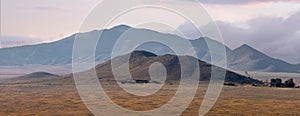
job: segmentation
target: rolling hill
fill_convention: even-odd
[[[97,74],[100,79],[107,78],[113,79],[113,75],[111,66],[111,62],[114,61],[117,65],[113,65],[116,69],[116,73],[120,74],[123,80],[128,80],[130,76],[126,73],[125,66],[128,56],[129,58],[129,70],[131,75],[134,80],[153,80],[150,76],[149,71],[152,64],[158,62],[162,64],[165,68],[166,72],[166,82],[173,81],[178,81],[182,78],[190,78],[196,73],[195,69],[190,67],[195,67],[195,65],[199,65],[200,73],[200,77],[199,81],[210,81],[212,70],[212,68],[219,72],[226,71],[225,82],[233,82],[243,84],[250,84],[255,83],[260,84],[261,82],[257,80],[250,78],[244,76],[222,68],[212,65],[202,61],[190,56],[177,56],[168,54],[159,56],[149,52],[143,51],[134,51],[132,53],[117,57],[111,60],[98,65],[96,67]],[[163,72],[161,68],[155,65],[153,70],[157,73]],[[180,64],[179,59],[183,59],[181,61],[188,64],[187,67],[182,67]],[[193,60],[199,63],[198,64],[194,64]],[[159,75],[158,79],[154,79],[159,81]],[[179,76],[182,75],[182,77]]]
[[[262,82],[258,80],[244,76],[228,70],[207,63],[190,56],[177,56],[168,54],[166,55],[157,55],[150,52],[144,51],[135,51],[125,55],[119,56],[113,59],[100,64],[95,67],[98,78],[101,80],[108,81],[106,80],[114,81],[115,77],[112,72],[112,67],[111,63],[112,61],[116,62],[116,69],[114,73],[122,76],[118,80],[131,80],[130,76],[126,73],[125,66],[128,56],[129,58],[129,68],[130,74],[134,80],[150,80],[156,82],[166,81],[164,82],[169,83],[177,82],[184,78],[189,80],[194,81],[193,76],[196,72],[195,68],[195,65],[199,65],[200,73],[199,81],[208,82],[210,81],[212,74],[212,69],[215,69],[216,73],[216,78],[222,78],[218,76],[224,76],[221,72],[225,71],[225,82],[229,82],[241,84],[262,84]],[[45,72],[37,72],[10,79],[5,81],[5,83],[15,83],[30,84],[39,83],[50,83],[55,85],[72,84],[74,80],[73,78],[73,74],[61,75],[60,76]],[[157,66],[153,66],[151,65],[159,62],[164,66],[166,73],[166,77],[165,81],[160,73],[164,72],[161,67]],[[79,74],[92,75],[90,70],[86,70],[88,71],[79,72]],[[150,77],[151,74],[149,73],[150,67],[152,67],[151,71],[155,71],[156,75]],[[186,67],[180,65],[179,58],[183,62],[187,63]],[[196,62],[198,64],[192,64]]]
[[[34,72],[36,73],[32,73],[18,77],[15,78],[20,79],[37,79],[41,78],[54,77],[59,75],[57,75],[45,72]]]

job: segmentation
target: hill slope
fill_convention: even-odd
[[[225,70],[226,72],[225,82],[233,82],[245,84],[260,83],[260,81],[240,75],[235,73],[231,71],[226,70],[222,68],[214,66],[190,56],[182,56],[166,55],[158,56],[154,54],[144,51],[136,51],[129,54],[128,54],[111,59],[118,65],[116,65],[117,73],[121,74],[124,80],[129,79],[129,75],[126,74],[124,68],[125,70],[125,65],[124,65],[127,60],[128,57],[130,57],[129,62],[129,68],[132,78],[137,80],[140,79],[145,79],[150,80],[149,67],[154,63],[158,62],[164,65],[165,69],[166,69],[167,75],[166,81],[178,81],[181,79],[180,74],[181,76],[181,71],[180,69],[182,68],[184,73],[182,78],[189,78],[195,73],[195,69],[187,68],[190,67],[194,67],[195,65],[199,65],[200,71],[200,80],[198,81],[210,81],[211,73],[211,69],[214,68],[218,70]],[[111,65],[111,60],[106,62],[98,65],[96,68],[97,73],[100,79],[106,78],[110,78],[114,77],[112,72]],[[187,63],[188,67],[182,67],[181,66],[178,59],[182,59],[183,62]],[[154,70],[158,73],[162,72],[160,68],[158,67],[154,68]],[[198,64],[194,64],[190,61],[194,61],[198,62]]]
[[[44,78],[58,76],[58,75],[53,74],[45,72],[37,72],[33,73],[25,75],[24,75],[16,78],[19,79],[35,79]]]

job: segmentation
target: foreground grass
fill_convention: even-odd
[[[75,86],[71,83],[42,83],[20,83],[0,84],[0,115],[92,115],[81,100],[76,90]],[[224,86],[220,97],[214,106],[207,115],[250,115],[248,116],[257,115],[265,116],[270,115],[300,115],[300,89],[289,89],[262,87],[240,86],[236,87]],[[119,90],[119,87],[111,86],[105,88],[112,100],[121,106],[128,109],[142,111],[158,108],[170,99],[176,90],[176,85],[169,85],[165,87],[163,91],[159,92],[145,100],[138,97],[132,96]],[[202,101],[205,91],[207,85],[201,84],[193,101],[182,115],[187,116],[198,115],[198,111]]]

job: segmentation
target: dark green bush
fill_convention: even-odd
[[[293,79],[288,79],[290,80],[286,80],[284,84],[284,86],[290,88],[294,88],[295,87],[295,83],[294,83]]]
[[[276,79],[271,79],[271,83],[270,83],[272,87],[283,87],[282,80],[278,78]]]

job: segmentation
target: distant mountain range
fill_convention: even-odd
[[[141,29],[133,28],[125,25],[121,25],[111,28],[112,29],[97,30],[84,33],[79,33],[55,42],[41,44],[7,48],[0,49],[0,66],[20,66],[29,64],[50,65],[64,65],[72,63],[72,56],[73,44],[76,37],[81,37],[81,39],[86,39],[86,41],[93,39],[98,39],[99,32],[103,34],[102,35],[98,42],[96,49],[95,56],[97,63],[105,62],[111,59],[111,55],[113,47],[118,40],[121,35],[125,33],[130,33],[130,37],[137,39],[142,37],[147,38],[155,37],[161,39],[172,39],[180,41],[185,39],[178,36],[169,34],[161,33],[154,31],[145,29]],[[203,61],[210,63],[211,57],[207,43],[209,43],[215,47],[224,47],[227,54],[227,58],[228,68],[239,71],[254,71],[277,72],[288,72],[299,73],[300,67],[299,65],[290,64],[281,60],[270,57],[247,45],[242,46],[233,50],[219,42],[206,37],[202,37],[195,40],[190,40],[190,41],[197,53],[197,58]],[[171,54],[175,53],[168,47],[160,43],[154,42],[148,42],[138,47],[137,50],[143,50],[147,51],[152,52],[158,55]],[[180,48],[181,44],[179,41],[176,46]],[[124,55],[125,53],[118,55]]]

